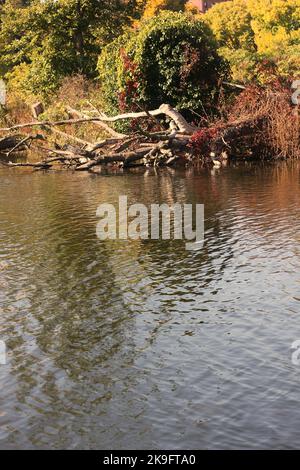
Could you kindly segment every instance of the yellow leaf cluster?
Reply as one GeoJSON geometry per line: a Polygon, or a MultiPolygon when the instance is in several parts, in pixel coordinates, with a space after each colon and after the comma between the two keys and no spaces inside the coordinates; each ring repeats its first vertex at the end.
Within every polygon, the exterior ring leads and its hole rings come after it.
{"type": "Polygon", "coordinates": [[[148,19],[156,15],[162,10],[169,10],[178,11],[183,10],[186,2],[186,0],[147,0],[145,4],[145,7],[143,15],[143,19],[148,19]]]}

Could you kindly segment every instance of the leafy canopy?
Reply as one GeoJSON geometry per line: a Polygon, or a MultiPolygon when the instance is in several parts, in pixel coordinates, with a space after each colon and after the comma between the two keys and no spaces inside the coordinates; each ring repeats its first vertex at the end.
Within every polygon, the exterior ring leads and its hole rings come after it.
{"type": "Polygon", "coordinates": [[[219,51],[223,57],[229,60],[232,68],[233,78],[239,80],[243,78],[247,81],[258,77],[260,64],[264,63],[266,59],[273,62],[277,69],[278,73],[284,76],[299,76],[300,70],[300,0],[233,0],[215,5],[204,15],[204,19],[212,29],[218,41],[220,47],[219,51]]]}
{"type": "Polygon", "coordinates": [[[119,34],[130,21],[130,16],[133,12],[135,1],[107,0],[46,0],[42,2],[38,0],[31,1],[29,5],[16,5],[15,0],[7,0],[1,9],[0,40],[1,55],[0,60],[0,70],[12,73],[15,78],[22,75],[26,71],[27,84],[41,91],[48,91],[57,86],[57,81],[62,77],[76,73],[82,73],[90,77],[95,76],[97,58],[101,48],[119,34]],[[23,69],[21,74],[18,68],[23,69]]]}

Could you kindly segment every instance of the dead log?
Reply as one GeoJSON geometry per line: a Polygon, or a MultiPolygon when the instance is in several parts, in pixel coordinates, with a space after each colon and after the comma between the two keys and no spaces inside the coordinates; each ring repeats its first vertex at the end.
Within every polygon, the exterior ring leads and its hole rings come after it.
{"type": "Polygon", "coordinates": [[[129,152],[125,153],[114,153],[105,155],[101,155],[90,161],[77,167],[75,171],[86,171],[97,165],[105,164],[110,163],[123,163],[125,167],[126,164],[131,162],[142,159],[148,152],[148,150],[142,149],[143,150],[129,152]]]}
{"type": "Polygon", "coordinates": [[[18,149],[25,146],[28,141],[32,140],[32,136],[27,136],[21,140],[12,148],[6,153],[7,157],[9,156],[18,149]]]}
{"type": "Polygon", "coordinates": [[[217,135],[213,138],[209,144],[211,152],[214,156],[218,156],[225,152],[233,157],[237,151],[241,151],[243,147],[243,143],[247,143],[248,151],[257,146],[257,139],[264,130],[264,126],[266,122],[266,116],[260,116],[253,119],[249,119],[226,124],[226,125],[218,129],[217,135]],[[249,138],[252,139],[250,143],[246,140],[249,138]]]}
{"type": "MultiPolygon", "coordinates": [[[[54,164],[56,168],[66,168],[78,171],[94,171],[95,168],[115,163],[119,167],[128,168],[135,166],[170,166],[176,163],[190,164],[199,161],[217,164],[221,165],[220,161],[228,157],[233,157],[240,154],[249,155],[262,143],[267,131],[268,117],[263,115],[238,121],[218,124],[214,127],[199,129],[192,126],[178,112],[168,105],[162,105],[157,110],[123,114],[113,117],[108,117],[99,113],[98,117],[88,117],[82,113],[73,110],[80,118],[53,122],[47,121],[19,124],[7,130],[25,127],[41,126],[58,134],[67,139],[71,136],[65,132],[58,130],[56,126],[92,122],[101,122],[101,128],[103,122],[115,122],[122,119],[135,119],[153,116],[164,115],[169,117],[173,122],[171,132],[165,131],[129,135],[119,134],[112,130],[115,135],[94,144],[82,140],[76,137],[72,138],[78,145],[66,145],[61,148],[51,148],[39,147],[46,155],[39,163],[22,163],[8,164],[13,167],[26,166],[36,169],[51,169],[54,164]]],[[[16,135],[0,139],[0,147],[9,145],[12,151],[26,144],[27,137],[16,135]]]]}
{"type": "Polygon", "coordinates": [[[112,145],[116,144],[120,142],[120,139],[118,138],[111,138],[109,139],[105,139],[95,144],[94,145],[90,150],[92,152],[93,152],[102,148],[108,145],[112,145]]]}
{"type": "Polygon", "coordinates": [[[44,136],[40,134],[32,135],[21,135],[17,134],[19,135],[13,135],[5,137],[0,139],[0,152],[1,152],[7,156],[8,156],[15,151],[19,151],[26,150],[28,147],[28,143],[30,143],[34,140],[43,140],[44,136]]]}
{"type": "MultiPolygon", "coordinates": [[[[121,139],[126,137],[126,135],[124,134],[119,133],[106,124],[104,123],[102,119],[98,119],[99,117],[101,118],[101,116],[97,116],[97,118],[93,118],[90,122],[100,127],[110,135],[115,138],[120,139],[121,137],[121,139]]],[[[67,107],[67,111],[72,115],[76,116],[82,119],[90,119],[90,117],[83,113],[70,107],[67,107]]]]}
{"type": "MultiPolygon", "coordinates": [[[[167,104],[163,104],[157,109],[152,111],[122,114],[112,117],[108,117],[103,115],[95,117],[81,117],[77,119],[73,119],[57,121],[37,121],[20,124],[5,128],[1,128],[0,132],[9,132],[28,127],[47,126],[51,126],[71,125],[83,123],[101,123],[101,124],[109,122],[116,122],[120,120],[133,119],[141,118],[151,116],[165,115],[174,121],[178,128],[179,132],[190,135],[198,128],[189,124],[179,112],[167,104]]],[[[117,133],[107,126],[107,131],[114,133],[116,138],[124,138],[129,136],[117,133]]],[[[86,116],[85,115],[71,108],[67,108],[72,112],[82,116],[86,116]]]]}
{"type": "Polygon", "coordinates": [[[55,126],[70,125],[74,125],[82,123],[88,123],[92,122],[96,119],[94,118],[81,118],[77,119],[68,119],[57,121],[48,121],[50,120],[42,121],[35,121],[18,124],[17,124],[13,126],[4,128],[0,128],[0,132],[9,132],[21,129],[32,127],[40,127],[55,126]]]}
{"type": "Polygon", "coordinates": [[[173,108],[168,104],[162,104],[158,109],[151,111],[145,111],[121,114],[113,117],[108,117],[104,115],[96,118],[97,121],[100,120],[103,122],[116,122],[120,120],[134,119],[152,116],[152,117],[161,115],[165,115],[174,121],[180,132],[188,134],[192,134],[198,128],[189,124],[185,119],[177,110],[173,108]]]}
{"type": "Polygon", "coordinates": [[[172,166],[174,164],[176,164],[174,163],[180,159],[180,157],[178,156],[174,156],[170,157],[165,163],[167,166],[172,166]]]}
{"type": "Polygon", "coordinates": [[[67,133],[60,130],[55,127],[47,126],[45,126],[47,130],[60,136],[68,140],[72,140],[84,146],[84,147],[91,148],[95,145],[90,142],[88,142],[73,135],[67,133]]]}
{"type": "Polygon", "coordinates": [[[2,164],[9,167],[29,167],[37,169],[47,169],[51,168],[51,166],[50,164],[46,162],[28,163],[27,162],[23,163],[3,162],[0,163],[2,164]]]}

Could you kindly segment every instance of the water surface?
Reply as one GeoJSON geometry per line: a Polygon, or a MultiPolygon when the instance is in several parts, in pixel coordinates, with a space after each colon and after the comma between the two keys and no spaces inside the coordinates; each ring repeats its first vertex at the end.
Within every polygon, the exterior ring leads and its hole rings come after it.
{"type": "Polygon", "coordinates": [[[300,445],[300,367],[291,363],[291,343],[300,337],[300,193],[298,164],[230,167],[219,171],[196,170],[97,175],[65,173],[50,173],[0,169],[0,339],[5,340],[8,348],[8,364],[0,367],[0,448],[53,449],[168,449],[292,448],[300,445]],[[96,236],[96,208],[102,202],[117,203],[119,195],[127,194],[130,202],[205,203],[205,248],[196,252],[188,252],[181,241],[99,241],[96,236]]]}

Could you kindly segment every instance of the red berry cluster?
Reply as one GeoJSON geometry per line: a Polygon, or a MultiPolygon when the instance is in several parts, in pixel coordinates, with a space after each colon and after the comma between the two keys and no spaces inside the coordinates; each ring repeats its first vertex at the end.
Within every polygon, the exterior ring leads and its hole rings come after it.
{"type": "Polygon", "coordinates": [[[118,99],[119,103],[119,108],[121,112],[130,111],[135,111],[137,107],[135,106],[139,99],[138,87],[139,89],[141,75],[138,69],[138,65],[132,61],[123,48],[120,52],[125,72],[126,73],[125,86],[123,91],[119,93],[118,99]]]}

